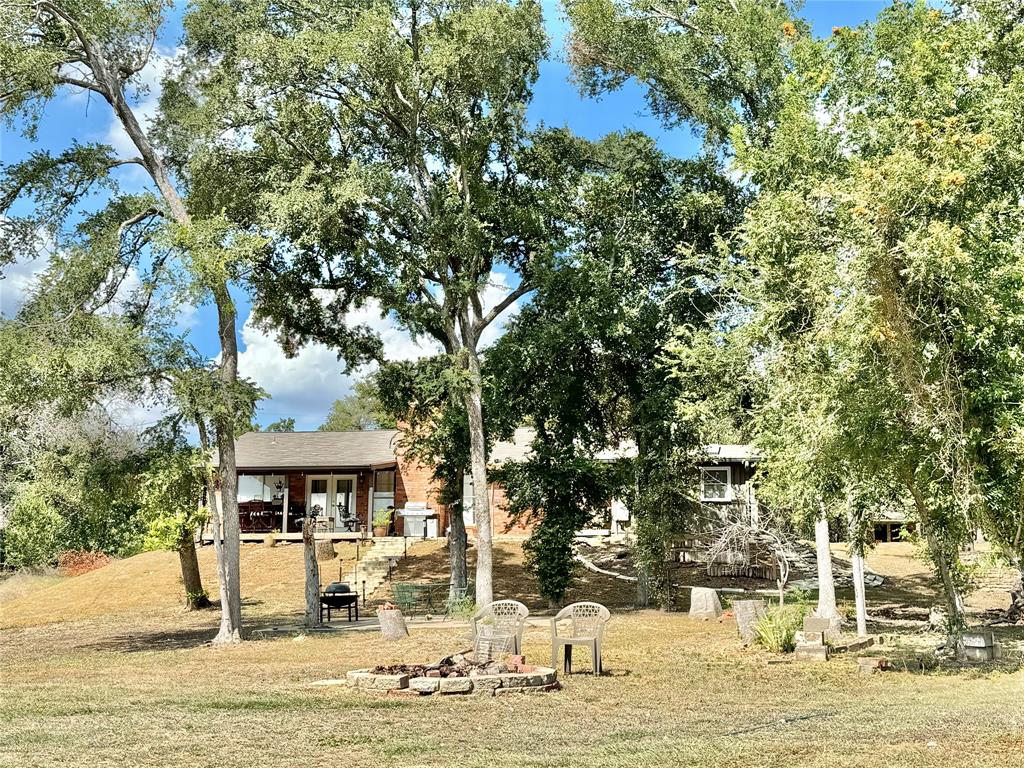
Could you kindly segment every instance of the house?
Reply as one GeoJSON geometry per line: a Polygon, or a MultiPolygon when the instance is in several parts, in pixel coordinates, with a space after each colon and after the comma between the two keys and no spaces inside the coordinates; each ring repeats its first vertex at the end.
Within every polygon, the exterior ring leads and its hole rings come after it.
{"type": "MultiPolygon", "coordinates": [[[[240,529],[242,540],[261,540],[271,532],[281,539],[300,540],[302,520],[313,511],[319,535],[337,540],[367,538],[372,534],[374,512],[395,508],[392,535],[425,537],[444,536],[449,526],[449,510],[436,502],[436,488],[431,469],[402,454],[399,429],[340,432],[249,432],[236,440],[240,529]]],[[[721,513],[744,509],[756,516],[757,506],[751,481],[756,455],[750,446],[736,445],[709,445],[707,463],[701,467],[700,503],[721,513]]],[[[534,435],[531,428],[518,428],[510,440],[495,443],[488,458],[492,467],[527,458],[534,435]]],[[[493,483],[489,489],[492,529],[496,536],[527,536],[530,530],[509,520],[502,486],[493,483]]],[[[587,532],[596,534],[621,533],[629,526],[630,514],[621,500],[610,500],[606,514],[587,532]]],[[[464,479],[462,514],[471,535],[476,526],[471,502],[472,481],[468,476],[464,479]]],[[[626,445],[601,455],[606,460],[636,456],[635,446],[626,445]]]]}
{"type": "MultiPolygon", "coordinates": [[[[284,540],[300,540],[302,519],[314,511],[319,536],[336,540],[368,538],[372,533],[374,512],[391,508],[397,510],[390,533],[394,535],[443,536],[448,526],[448,510],[435,502],[436,486],[430,468],[402,455],[399,430],[371,430],[343,432],[249,432],[236,439],[239,517],[242,541],[258,541],[271,533],[284,540]]],[[[494,531],[503,532],[508,526],[501,487],[490,488],[494,531]]],[[[492,463],[526,454],[523,445],[499,442],[492,448],[492,463]]],[[[475,527],[471,508],[466,514],[467,527],[475,527]]],[[[527,530],[514,526],[507,532],[525,535],[527,530]]],[[[206,531],[203,537],[210,541],[213,533],[206,531]]]]}

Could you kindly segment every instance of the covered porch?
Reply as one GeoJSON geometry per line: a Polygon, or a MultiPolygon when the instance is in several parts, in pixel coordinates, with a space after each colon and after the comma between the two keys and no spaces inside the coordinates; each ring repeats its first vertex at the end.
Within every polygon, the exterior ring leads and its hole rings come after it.
{"type": "MultiPolygon", "coordinates": [[[[238,498],[240,533],[242,541],[262,541],[271,533],[278,541],[301,540],[302,521],[310,513],[314,513],[317,537],[335,540],[350,540],[368,538],[372,533],[372,523],[375,512],[395,506],[396,465],[392,463],[387,465],[280,469],[276,468],[239,470],[238,479],[238,498]]],[[[213,534],[208,530],[204,538],[211,539],[213,534]]]]}

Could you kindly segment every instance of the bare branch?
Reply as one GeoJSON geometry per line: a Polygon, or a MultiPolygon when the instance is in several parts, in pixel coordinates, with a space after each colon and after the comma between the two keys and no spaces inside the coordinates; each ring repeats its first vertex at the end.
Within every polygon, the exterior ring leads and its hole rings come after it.
{"type": "Polygon", "coordinates": [[[508,294],[474,325],[477,333],[482,331],[516,301],[536,288],[527,281],[524,280],[519,286],[508,294]]]}

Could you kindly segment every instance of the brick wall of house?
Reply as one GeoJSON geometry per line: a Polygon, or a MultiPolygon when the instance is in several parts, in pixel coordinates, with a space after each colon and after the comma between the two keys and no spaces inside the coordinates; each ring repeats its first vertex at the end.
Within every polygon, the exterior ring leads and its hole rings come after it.
{"type": "Polygon", "coordinates": [[[371,477],[370,471],[362,471],[357,473],[356,492],[356,506],[355,510],[358,517],[365,529],[370,523],[368,519],[369,515],[369,492],[371,477]]]}
{"type": "Polygon", "coordinates": [[[530,534],[530,527],[517,523],[511,526],[507,505],[507,499],[504,488],[498,484],[490,484],[489,489],[492,529],[492,536],[525,536],[530,534]]]}
{"type": "MultiPolygon", "coordinates": [[[[438,487],[431,468],[400,454],[395,484],[395,509],[401,509],[409,502],[426,502],[429,508],[438,513],[438,534],[443,536],[448,524],[446,508],[437,502],[438,487]]],[[[396,515],[396,535],[402,535],[404,519],[396,515]]]]}

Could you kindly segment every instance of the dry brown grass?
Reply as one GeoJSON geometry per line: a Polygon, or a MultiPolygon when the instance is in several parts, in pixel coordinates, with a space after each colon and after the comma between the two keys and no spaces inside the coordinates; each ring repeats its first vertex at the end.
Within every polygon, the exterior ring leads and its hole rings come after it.
{"type": "MultiPolygon", "coordinates": [[[[310,765],[379,766],[782,766],[880,768],[884,766],[1020,768],[1024,751],[1024,672],[1004,668],[859,676],[852,660],[840,657],[824,665],[769,664],[767,653],[740,647],[733,623],[696,623],[679,614],[617,611],[606,640],[606,676],[572,675],[558,693],[512,698],[395,698],[309,684],[372,664],[433,660],[465,645],[464,629],[444,627],[417,628],[406,641],[386,645],[375,632],[345,632],[296,640],[286,636],[221,649],[207,645],[219,619],[216,611],[186,613],[179,607],[173,555],[151,554],[38,589],[3,605],[5,631],[0,636],[0,764],[3,768],[192,766],[306,768],[310,765]],[[77,604],[107,569],[106,586],[119,591],[95,604],[77,604]],[[154,604],[142,603],[133,595],[142,582],[154,604]]],[[[244,547],[246,619],[260,623],[294,613],[301,602],[301,547],[268,549],[244,547]]],[[[545,661],[551,652],[545,629],[528,629],[523,648],[532,661],[545,661]]],[[[499,574],[516,576],[515,553],[510,550],[499,574]]],[[[499,592],[509,593],[524,587],[499,581],[499,592]]],[[[208,551],[204,553],[204,573],[213,585],[208,551]]],[[[1012,629],[1003,636],[1022,642],[1024,633],[1012,629]]],[[[410,562],[424,566],[437,554],[410,562]]]]}

